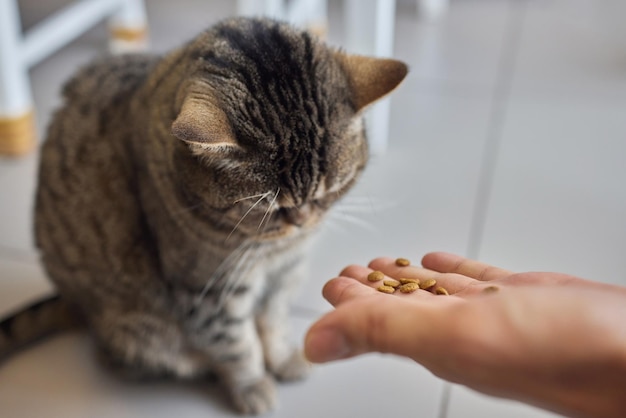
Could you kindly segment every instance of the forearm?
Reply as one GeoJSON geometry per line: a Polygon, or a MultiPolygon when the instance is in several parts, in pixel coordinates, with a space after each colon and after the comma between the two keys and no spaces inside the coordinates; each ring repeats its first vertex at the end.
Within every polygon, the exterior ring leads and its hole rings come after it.
{"type": "Polygon", "coordinates": [[[555,411],[574,417],[603,418],[621,418],[626,417],[626,345],[614,341],[615,345],[609,348],[614,353],[607,352],[606,360],[587,368],[580,367],[578,371],[562,378],[559,386],[555,386],[554,396],[543,398],[547,408],[552,401],[555,411]]]}
{"type": "MultiPolygon", "coordinates": [[[[626,326],[618,318],[626,318],[626,303],[621,295],[596,289],[591,290],[563,289],[557,295],[546,288],[547,292],[532,295],[532,303],[519,310],[528,314],[524,317],[531,325],[525,328],[521,323],[516,323],[511,315],[506,321],[506,313],[503,313],[504,328],[511,328],[511,332],[504,339],[523,349],[517,351],[512,347],[499,351],[509,356],[501,360],[519,364],[502,364],[503,375],[499,378],[500,385],[506,381],[506,371],[512,372],[510,392],[515,399],[542,407],[572,417],[610,417],[621,418],[626,417],[626,326]],[[539,306],[549,306],[550,302],[555,309],[545,309],[535,316],[531,312],[539,306]]],[[[515,307],[515,301],[507,301],[508,308],[515,307]]]]}

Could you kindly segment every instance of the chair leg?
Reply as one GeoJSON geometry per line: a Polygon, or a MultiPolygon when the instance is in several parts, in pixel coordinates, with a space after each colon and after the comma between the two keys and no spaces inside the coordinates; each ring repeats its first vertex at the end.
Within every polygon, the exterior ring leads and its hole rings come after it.
{"type": "Polygon", "coordinates": [[[328,27],[327,8],[328,10],[327,0],[291,0],[287,5],[287,20],[296,26],[308,29],[312,33],[323,39],[327,37],[328,31],[328,27]]]}
{"type": "Polygon", "coordinates": [[[12,157],[25,155],[29,153],[35,148],[37,136],[35,121],[34,116],[34,112],[31,110],[19,116],[0,117],[0,156],[8,156],[12,157]]]}
{"type": "Polygon", "coordinates": [[[36,133],[31,93],[27,69],[23,62],[20,51],[21,36],[18,10],[16,0],[0,0],[0,155],[16,156],[26,154],[34,148],[36,141],[36,133]]]}
{"type": "Polygon", "coordinates": [[[112,53],[140,52],[146,49],[148,41],[148,28],[144,0],[121,0],[119,10],[109,19],[110,37],[109,47],[112,53]]]}

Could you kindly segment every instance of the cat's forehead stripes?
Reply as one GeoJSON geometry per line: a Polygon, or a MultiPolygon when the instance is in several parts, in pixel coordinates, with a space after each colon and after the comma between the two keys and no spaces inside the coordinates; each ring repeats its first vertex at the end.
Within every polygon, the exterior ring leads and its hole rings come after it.
{"type": "Polygon", "coordinates": [[[343,114],[352,112],[349,89],[345,75],[329,49],[322,46],[309,34],[275,22],[236,19],[219,26],[213,31],[215,39],[211,47],[207,47],[201,54],[206,74],[220,73],[221,69],[228,67],[230,72],[228,78],[213,79],[215,89],[224,105],[224,110],[231,122],[237,141],[246,148],[261,155],[267,166],[273,168],[280,187],[293,196],[300,203],[310,198],[318,185],[320,175],[326,173],[329,164],[328,147],[332,139],[333,126],[343,114]]]}

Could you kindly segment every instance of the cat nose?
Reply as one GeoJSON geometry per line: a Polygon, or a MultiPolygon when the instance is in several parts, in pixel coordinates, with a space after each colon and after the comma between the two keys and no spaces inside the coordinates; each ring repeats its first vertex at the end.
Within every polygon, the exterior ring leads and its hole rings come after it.
{"type": "Polygon", "coordinates": [[[299,207],[283,208],[282,207],[281,211],[286,222],[299,227],[305,224],[305,223],[311,214],[311,209],[310,205],[304,205],[299,207]]]}

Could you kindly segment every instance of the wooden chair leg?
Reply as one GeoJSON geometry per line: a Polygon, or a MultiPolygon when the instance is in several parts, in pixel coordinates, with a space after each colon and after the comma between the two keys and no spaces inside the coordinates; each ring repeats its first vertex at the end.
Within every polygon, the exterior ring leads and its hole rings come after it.
{"type": "Polygon", "coordinates": [[[36,133],[31,92],[27,73],[28,69],[23,61],[20,49],[21,35],[20,23],[16,0],[0,0],[0,155],[15,156],[26,154],[34,148],[36,141],[36,133]]]}
{"type": "Polygon", "coordinates": [[[119,9],[110,19],[109,23],[110,31],[110,36],[109,48],[114,53],[136,52],[146,50],[148,42],[148,30],[145,6],[143,0],[123,0],[119,9]]]}
{"type": "Polygon", "coordinates": [[[0,117],[0,155],[9,156],[18,156],[25,155],[31,152],[35,147],[37,136],[33,110],[22,115],[13,117],[0,117]]]}

